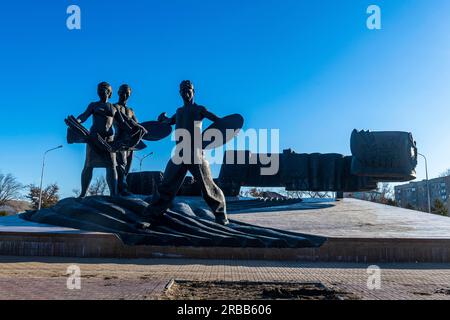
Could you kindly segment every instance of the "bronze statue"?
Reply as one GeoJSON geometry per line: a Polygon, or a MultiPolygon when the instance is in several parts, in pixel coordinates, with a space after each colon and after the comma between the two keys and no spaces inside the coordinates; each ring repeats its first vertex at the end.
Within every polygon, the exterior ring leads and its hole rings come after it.
{"type": "Polygon", "coordinates": [[[175,115],[170,118],[166,117],[165,113],[161,114],[158,120],[171,125],[176,125],[176,130],[186,130],[190,135],[190,156],[188,160],[177,164],[172,157],[166,167],[162,183],[158,187],[149,206],[147,208],[144,214],[145,218],[151,223],[157,223],[159,219],[166,211],[170,207],[172,202],[181,186],[188,171],[192,174],[194,178],[200,184],[203,197],[214,213],[216,222],[224,225],[228,224],[225,198],[221,189],[214,183],[208,161],[204,159],[201,141],[194,141],[194,137],[198,137],[201,130],[202,119],[206,118],[212,121],[221,119],[210,112],[203,106],[197,105],[194,101],[194,87],[190,80],[186,80],[180,83],[180,94],[185,104],[177,110],[175,115]]]}
{"type": "MultiPolygon", "coordinates": [[[[113,104],[107,101],[112,97],[112,87],[106,82],[101,82],[96,89],[100,100],[97,102],[90,103],[85,112],[77,117],[78,123],[84,123],[92,115],[93,121],[89,134],[94,139],[98,137],[109,143],[113,141],[113,122],[116,110],[113,104]]],[[[106,168],[106,178],[111,196],[117,195],[117,187],[116,154],[99,148],[95,148],[88,143],[86,147],[86,158],[81,177],[82,190],[79,197],[85,197],[91,181],[94,168],[106,168]]]]}
{"type": "MultiPolygon", "coordinates": [[[[134,110],[127,105],[128,100],[131,95],[132,90],[127,84],[123,84],[119,89],[118,93],[119,97],[119,101],[115,105],[117,113],[116,119],[120,117],[122,121],[114,121],[115,136],[114,140],[119,141],[126,140],[128,135],[130,134],[130,129],[136,126],[139,126],[134,110]]],[[[116,167],[118,178],[118,193],[123,196],[131,195],[128,190],[126,179],[131,167],[133,156],[133,149],[121,150],[116,153],[117,167],[116,167]]]]}

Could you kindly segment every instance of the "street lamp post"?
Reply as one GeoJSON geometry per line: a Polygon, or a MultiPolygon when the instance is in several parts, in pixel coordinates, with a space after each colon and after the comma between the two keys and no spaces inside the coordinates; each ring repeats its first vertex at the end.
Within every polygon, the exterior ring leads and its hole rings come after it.
{"type": "Polygon", "coordinates": [[[47,153],[51,152],[51,151],[59,149],[64,147],[61,144],[60,146],[50,149],[45,152],[43,156],[42,168],[41,172],[40,187],[39,201],[38,206],[38,210],[40,210],[42,205],[43,181],[44,172],[45,164],[45,160],[47,153]]]}
{"type": "Polygon", "coordinates": [[[142,172],[142,168],[143,160],[152,155],[153,155],[153,152],[152,152],[148,154],[146,154],[146,155],[142,157],[136,156],[140,161],[139,171],[142,172]]]}
{"type": "Polygon", "coordinates": [[[425,161],[426,179],[427,192],[428,206],[428,212],[431,213],[431,203],[430,190],[429,183],[428,170],[427,159],[424,154],[419,153],[417,154],[423,157],[425,161]]]}

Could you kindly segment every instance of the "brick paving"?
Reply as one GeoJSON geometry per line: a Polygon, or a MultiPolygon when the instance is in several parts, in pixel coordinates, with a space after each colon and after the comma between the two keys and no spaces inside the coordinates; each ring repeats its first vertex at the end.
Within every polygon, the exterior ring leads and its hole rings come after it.
{"type": "Polygon", "coordinates": [[[290,282],[320,282],[330,288],[352,293],[359,299],[439,299],[450,300],[450,264],[380,264],[381,272],[381,290],[369,290],[367,286],[368,275],[367,270],[368,265],[360,264],[330,263],[309,263],[274,261],[240,261],[165,259],[137,259],[133,260],[101,259],[40,258],[12,257],[0,257],[0,300],[13,299],[159,299],[167,283],[172,279],[178,279],[200,281],[236,281],[269,282],[273,281],[290,282]],[[67,268],[71,265],[78,265],[81,270],[81,290],[67,290],[67,268]]]}

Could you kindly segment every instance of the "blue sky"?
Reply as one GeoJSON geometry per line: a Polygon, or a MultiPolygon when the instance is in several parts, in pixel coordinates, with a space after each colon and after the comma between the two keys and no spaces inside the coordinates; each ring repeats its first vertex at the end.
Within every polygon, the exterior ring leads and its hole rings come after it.
{"type": "MultiPolygon", "coordinates": [[[[422,153],[428,155],[430,175],[435,176],[450,166],[449,115],[450,93],[450,4],[447,0],[399,0],[381,1],[348,0],[336,1],[320,0],[207,1],[153,0],[106,1],[101,0],[43,1],[22,0],[3,4],[0,16],[0,34],[2,41],[0,56],[1,77],[0,172],[15,174],[23,184],[39,182],[42,153],[47,149],[64,143],[64,148],[48,155],[45,183],[57,182],[61,185],[63,196],[70,196],[72,189],[79,188],[79,177],[84,161],[84,146],[65,144],[66,127],[63,120],[68,114],[80,114],[91,101],[96,100],[96,84],[101,81],[109,81],[116,90],[124,81],[132,86],[133,94],[129,102],[141,120],[151,120],[164,110],[171,114],[179,106],[178,85],[182,79],[191,79],[196,83],[197,101],[220,115],[238,112],[244,116],[247,128],[280,128],[280,148],[291,148],[298,152],[335,152],[350,154],[349,140],[352,129],[412,131],[422,153]],[[382,12],[382,30],[372,32],[366,28],[366,8],[371,4],[380,5],[382,12]],[[66,9],[72,3],[81,7],[82,30],[70,31],[66,28],[66,9]]],[[[145,152],[154,151],[155,155],[146,159],[144,170],[163,170],[172,146],[170,139],[150,144],[145,152]]],[[[424,178],[424,169],[421,162],[418,168],[418,178],[424,178]]]]}

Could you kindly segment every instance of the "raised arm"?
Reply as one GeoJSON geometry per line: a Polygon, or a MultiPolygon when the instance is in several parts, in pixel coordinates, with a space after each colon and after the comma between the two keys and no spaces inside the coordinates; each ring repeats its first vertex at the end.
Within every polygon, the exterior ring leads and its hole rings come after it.
{"type": "Polygon", "coordinates": [[[220,119],[220,117],[219,117],[213,113],[209,111],[204,107],[200,107],[202,108],[202,115],[206,118],[214,122],[220,119]]]}
{"type": "Polygon", "coordinates": [[[139,124],[137,120],[133,111],[130,118],[126,118],[122,113],[120,107],[121,106],[115,105],[114,108],[114,119],[119,125],[120,126],[126,127],[131,130],[135,127],[140,127],[143,131],[147,132],[147,130],[139,124]]]}
{"type": "Polygon", "coordinates": [[[139,127],[146,133],[148,132],[144,127],[140,125],[138,120],[133,110],[131,110],[131,120],[134,125],[139,127]]]}
{"type": "Polygon", "coordinates": [[[86,111],[81,114],[77,117],[77,119],[80,123],[84,123],[93,113],[93,105],[92,103],[87,107],[86,111]]]}
{"type": "Polygon", "coordinates": [[[118,105],[114,105],[114,117],[113,117],[116,122],[123,126],[129,126],[126,122],[122,114],[118,105]]]}
{"type": "Polygon", "coordinates": [[[140,126],[139,122],[133,110],[132,109],[132,114],[131,119],[135,125],[140,126]]]}
{"type": "Polygon", "coordinates": [[[176,124],[176,115],[173,115],[173,116],[169,118],[165,112],[162,112],[158,117],[158,121],[164,123],[168,123],[166,124],[172,125],[176,124]]]}

